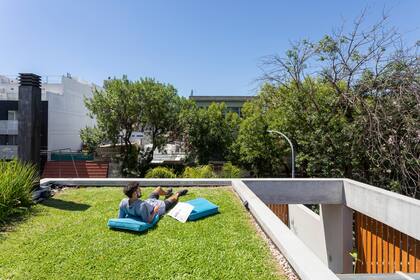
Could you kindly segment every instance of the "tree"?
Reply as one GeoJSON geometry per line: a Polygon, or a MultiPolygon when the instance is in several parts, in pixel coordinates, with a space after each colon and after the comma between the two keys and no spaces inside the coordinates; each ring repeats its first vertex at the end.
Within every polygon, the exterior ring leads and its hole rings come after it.
{"type": "Polygon", "coordinates": [[[199,164],[206,164],[210,161],[224,161],[230,158],[231,152],[231,148],[236,138],[239,128],[240,118],[236,113],[228,112],[224,103],[213,103],[207,108],[198,108],[194,105],[190,103],[183,112],[183,122],[189,154],[193,161],[197,160],[199,164]]]}
{"type": "Polygon", "coordinates": [[[98,127],[111,142],[116,145],[120,140],[124,143],[121,146],[121,152],[123,163],[122,167],[125,174],[125,170],[135,169],[136,161],[136,152],[130,140],[131,135],[141,121],[142,109],[142,94],[138,89],[138,85],[128,80],[126,76],[121,79],[112,79],[104,81],[104,90],[95,89],[92,98],[85,100],[85,104],[90,113],[91,117],[95,117],[97,121],[98,127]]]}
{"type": "Polygon", "coordinates": [[[80,130],[80,137],[82,141],[82,143],[86,146],[88,153],[94,153],[97,148],[100,144],[104,142],[105,139],[104,134],[101,130],[96,127],[88,127],[86,126],[85,128],[80,130]]]}
{"type": "MultiPolygon", "coordinates": [[[[267,57],[263,60],[262,67],[264,71],[262,80],[277,88],[279,93],[286,91],[292,93],[300,106],[292,106],[297,113],[295,117],[301,121],[299,126],[291,126],[293,137],[299,139],[298,132],[302,130],[307,139],[298,140],[298,160],[302,160],[303,168],[308,175],[313,174],[311,150],[316,148],[325,160],[323,165],[327,166],[331,161],[337,166],[336,171],[326,169],[325,175],[343,174],[344,176],[360,180],[415,197],[420,197],[419,139],[418,135],[420,119],[419,114],[420,105],[418,44],[410,48],[403,48],[401,37],[393,28],[387,28],[387,16],[383,16],[375,25],[365,27],[364,22],[366,15],[364,10],[360,17],[354,21],[352,28],[348,31],[343,26],[315,43],[305,40],[295,43],[285,57],[276,55],[267,57]],[[309,141],[320,145],[302,145],[303,141],[309,141]],[[305,117],[305,111],[312,111],[312,116],[305,117]],[[329,159],[327,155],[333,155],[336,159],[329,159]],[[325,91],[326,95],[322,95],[319,91],[325,91]],[[321,103],[329,99],[328,103],[321,103]],[[308,150],[305,146],[313,148],[308,150]]],[[[283,121],[288,127],[291,121],[280,110],[276,116],[280,127],[283,121]]],[[[280,97],[276,102],[282,102],[280,97]]]]}
{"type": "Polygon", "coordinates": [[[237,149],[240,163],[247,169],[253,172],[258,177],[270,176],[271,177],[278,176],[281,170],[284,166],[282,159],[284,155],[281,148],[277,145],[272,137],[268,134],[269,125],[266,113],[266,104],[263,99],[263,95],[259,95],[254,101],[245,103],[242,109],[243,117],[244,118],[240,125],[239,134],[234,146],[237,149]]]}
{"type": "Polygon", "coordinates": [[[151,140],[152,146],[150,149],[145,149],[139,153],[138,171],[141,176],[144,176],[145,172],[149,169],[149,165],[153,158],[154,151],[164,146],[170,138],[175,139],[179,137],[176,132],[179,130],[179,126],[178,119],[185,102],[185,99],[178,96],[177,91],[172,85],[158,82],[153,79],[141,79],[136,85],[141,95],[142,114],[140,117],[139,127],[141,130],[149,132],[151,140]]]}
{"type": "Polygon", "coordinates": [[[182,100],[177,95],[176,89],[171,85],[158,82],[153,79],[147,78],[136,81],[129,81],[125,75],[122,79],[112,79],[104,82],[104,90],[95,90],[92,98],[85,100],[86,107],[89,109],[91,116],[96,118],[98,125],[98,129],[104,133],[105,137],[115,144],[122,140],[121,150],[123,174],[133,176],[144,176],[153,157],[153,153],[157,148],[161,148],[168,140],[168,135],[172,129],[175,129],[182,100]],[[150,136],[152,148],[140,150],[132,145],[130,138],[133,131],[143,131],[150,136]]]}

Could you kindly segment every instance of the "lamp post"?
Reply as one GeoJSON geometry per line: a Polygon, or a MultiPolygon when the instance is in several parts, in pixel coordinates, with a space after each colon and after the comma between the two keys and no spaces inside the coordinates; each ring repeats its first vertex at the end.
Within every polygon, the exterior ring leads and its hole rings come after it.
{"type": "Polygon", "coordinates": [[[288,142],[290,144],[292,156],[292,178],[296,177],[295,176],[295,161],[294,150],[293,145],[289,138],[284,134],[281,132],[274,130],[269,130],[266,132],[276,134],[283,136],[288,142]]]}

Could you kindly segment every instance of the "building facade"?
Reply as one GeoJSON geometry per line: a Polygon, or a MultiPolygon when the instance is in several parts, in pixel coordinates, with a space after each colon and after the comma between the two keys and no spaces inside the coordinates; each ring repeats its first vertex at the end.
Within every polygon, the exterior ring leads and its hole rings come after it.
{"type": "MultiPolygon", "coordinates": [[[[45,78],[42,85],[41,102],[41,151],[53,151],[63,149],[67,149],[76,151],[81,149],[80,130],[85,127],[95,125],[95,121],[88,116],[88,111],[84,104],[84,98],[90,98],[93,93],[93,89],[100,87],[73,77],[67,73],[67,76],[56,77],[54,81],[49,78],[45,78]]],[[[19,118],[19,113],[18,106],[19,81],[14,77],[0,76],[0,159],[10,159],[17,156],[17,145],[19,118]]]]}
{"type": "Polygon", "coordinates": [[[250,101],[255,97],[251,96],[196,96],[192,95],[188,98],[195,101],[197,106],[201,108],[205,108],[209,107],[212,103],[225,103],[227,109],[232,112],[236,112],[240,117],[241,115],[241,110],[245,102],[250,101]]]}

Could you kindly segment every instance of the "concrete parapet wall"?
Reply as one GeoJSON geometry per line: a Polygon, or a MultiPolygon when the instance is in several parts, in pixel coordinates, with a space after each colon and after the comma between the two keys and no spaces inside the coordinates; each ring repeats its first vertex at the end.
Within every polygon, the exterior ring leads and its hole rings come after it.
{"type": "Polygon", "coordinates": [[[346,179],[344,181],[344,202],[348,207],[379,221],[404,233],[420,241],[420,201],[409,197],[398,194],[352,180],[346,179]]]}
{"type": "Polygon", "coordinates": [[[244,179],[243,181],[263,202],[270,204],[341,204],[343,201],[343,184],[341,179],[257,179],[244,179]]]}
{"type": "Polygon", "coordinates": [[[290,228],[303,243],[316,254],[321,261],[326,265],[328,265],[328,259],[326,243],[323,224],[321,217],[309,209],[305,206],[301,204],[292,205],[292,203],[289,207],[289,220],[290,228]]]}

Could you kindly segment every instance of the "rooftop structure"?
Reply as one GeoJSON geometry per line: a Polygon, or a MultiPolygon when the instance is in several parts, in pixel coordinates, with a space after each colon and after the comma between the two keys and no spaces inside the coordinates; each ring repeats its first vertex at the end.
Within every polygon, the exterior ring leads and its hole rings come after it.
{"type": "Polygon", "coordinates": [[[140,186],[231,186],[246,207],[271,240],[286,258],[301,280],[313,279],[419,279],[420,267],[420,220],[416,218],[420,215],[420,201],[349,179],[178,179],[168,179],[116,178],[114,179],[43,179],[40,184],[46,187],[50,184],[86,186],[121,186],[133,181],[139,182],[140,186]],[[302,204],[320,204],[320,215],[314,213],[302,204]],[[358,252],[358,259],[355,263],[350,254],[356,248],[358,252]],[[353,275],[354,270],[364,276],[353,275]]]}
{"type": "MultiPolygon", "coordinates": [[[[41,149],[50,151],[63,149],[80,150],[81,146],[81,142],[79,134],[80,129],[86,126],[92,126],[96,123],[88,116],[88,112],[84,104],[84,98],[92,96],[93,88],[100,88],[95,85],[71,76],[72,75],[68,74],[64,76],[43,77],[41,87],[41,149]]],[[[10,159],[17,155],[17,144],[19,119],[18,114],[19,84],[17,77],[3,76],[0,75],[0,158],[10,159]]]]}
{"type": "Polygon", "coordinates": [[[245,102],[250,101],[255,97],[251,96],[196,96],[192,95],[188,98],[195,101],[198,107],[203,108],[209,107],[211,103],[225,103],[226,106],[229,111],[235,112],[241,115],[241,110],[245,102]]]}

